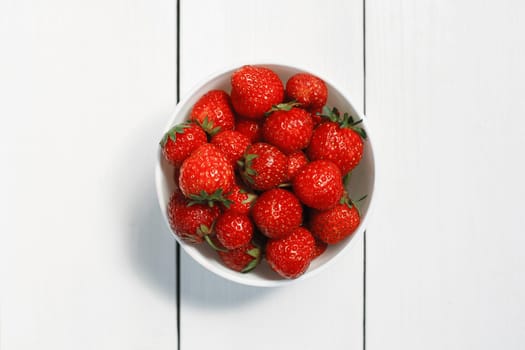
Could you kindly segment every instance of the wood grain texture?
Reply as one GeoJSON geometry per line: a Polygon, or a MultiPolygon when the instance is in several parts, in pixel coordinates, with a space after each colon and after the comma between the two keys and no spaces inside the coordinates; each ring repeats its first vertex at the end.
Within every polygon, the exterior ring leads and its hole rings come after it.
{"type": "MultiPolygon", "coordinates": [[[[270,347],[292,349],[362,349],[362,314],[363,270],[362,237],[357,237],[355,248],[337,262],[319,275],[284,288],[264,289],[246,287],[226,281],[206,271],[183,253],[181,261],[181,349],[188,349],[266,349],[270,347]]],[[[363,88],[363,62],[362,1],[334,1],[327,3],[315,1],[225,1],[219,2],[208,0],[190,1],[182,0],[181,6],[181,90],[183,94],[209,74],[226,66],[238,65],[254,62],[267,62],[286,63],[306,68],[328,77],[347,90],[358,108],[362,110],[363,88]]]]}
{"type": "Polygon", "coordinates": [[[525,342],[525,257],[522,250],[525,243],[523,206],[525,169],[523,159],[525,123],[523,117],[525,110],[524,89],[525,23],[521,18],[525,5],[517,1],[384,1],[367,1],[367,110],[374,132],[379,169],[376,208],[367,239],[367,349],[522,349],[525,342]]]}
{"type": "Polygon", "coordinates": [[[0,58],[0,156],[2,164],[0,175],[0,346],[1,350],[57,349],[174,349],[177,345],[174,242],[162,220],[155,195],[153,172],[160,133],[175,103],[175,5],[173,1],[102,1],[78,2],[53,0],[49,1],[1,1],[0,6],[0,40],[2,47],[0,58]]]}

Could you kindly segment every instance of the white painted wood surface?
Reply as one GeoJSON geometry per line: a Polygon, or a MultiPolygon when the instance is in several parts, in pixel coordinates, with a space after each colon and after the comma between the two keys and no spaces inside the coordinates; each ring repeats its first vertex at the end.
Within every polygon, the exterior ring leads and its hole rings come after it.
{"type": "Polygon", "coordinates": [[[175,104],[175,4],[172,0],[150,1],[12,1],[0,1],[0,160],[0,346],[1,350],[68,349],[177,349],[175,282],[175,245],[161,219],[154,188],[153,172],[159,134],[175,104]]]}
{"type": "MultiPolygon", "coordinates": [[[[355,248],[321,274],[285,288],[261,289],[246,287],[223,280],[204,270],[184,253],[181,258],[181,278],[180,323],[181,349],[262,349],[275,348],[298,349],[362,349],[363,283],[363,260],[362,237],[357,237],[355,248]]],[[[196,1],[181,1],[181,88],[182,94],[209,74],[226,66],[254,62],[278,62],[302,66],[326,76],[347,90],[358,108],[362,108],[363,92],[363,60],[362,1],[324,1],[224,1],[200,0],[196,1]]]]}
{"type": "MultiPolygon", "coordinates": [[[[177,322],[175,247],[157,208],[152,176],[158,138],[176,102],[176,1],[92,1],[88,3],[55,0],[45,1],[0,1],[0,161],[0,349],[176,349],[179,325],[181,349],[261,349],[270,347],[293,349],[361,349],[363,345],[363,263],[362,236],[350,253],[322,274],[284,289],[255,289],[226,282],[204,270],[185,255],[181,255],[180,326],[177,322]]],[[[366,0],[367,111],[380,164],[375,210],[367,232],[366,349],[521,349],[525,343],[525,258],[521,250],[525,243],[522,199],[525,195],[523,156],[524,110],[525,46],[522,2],[508,0],[496,2],[452,1],[366,0]]],[[[182,94],[207,75],[227,65],[258,61],[292,63],[321,73],[348,90],[358,108],[363,109],[363,1],[181,1],[180,81],[182,94]]]]}
{"type": "Polygon", "coordinates": [[[370,223],[367,238],[367,350],[389,349],[523,349],[525,345],[525,228],[523,199],[525,195],[524,138],[525,38],[524,3],[517,1],[428,1],[381,0],[366,2],[367,62],[367,113],[372,124],[380,166],[375,217],[370,223]]]}

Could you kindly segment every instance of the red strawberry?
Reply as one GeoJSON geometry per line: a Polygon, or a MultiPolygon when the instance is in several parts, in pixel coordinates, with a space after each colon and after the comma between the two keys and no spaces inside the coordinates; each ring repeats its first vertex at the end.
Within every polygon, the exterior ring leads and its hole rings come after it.
{"type": "Polygon", "coordinates": [[[303,152],[299,151],[293,153],[288,156],[287,169],[288,180],[291,180],[299,171],[302,167],[308,163],[308,160],[303,152]]]}
{"type": "Polygon", "coordinates": [[[231,211],[227,211],[220,215],[216,222],[215,227],[216,236],[219,242],[227,249],[231,250],[245,246],[250,242],[253,235],[253,224],[247,215],[241,214],[231,211]]]}
{"type": "Polygon", "coordinates": [[[236,131],[230,130],[226,130],[218,133],[211,138],[211,143],[218,147],[224,154],[229,161],[231,162],[232,166],[235,166],[237,161],[241,159],[244,153],[245,149],[249,146],[250,142],[248,138],[244,135],[236,131]]]}
{"type": "Polygon", "coordinates": [[[324,242],[319,239],[316,238],[315,241],[315,245],[313,253],[312,260],[315,259],[321,255],[326,251],[327,247],[327,243],[324,242]]]}
{"type": "Polygon", "coordinates": [[[324,119],[321,116],[322,112],[322,108],[309,108],[311,109],[307,109],[310,113],[314,127],[314,128],[326,119],[324,119]]]}
{"type": "Polygon", "coordinates": [[[329,209],[337,205],[342,196],[344,191],[341,172],[337,166],[333,162],[324,160],[317,160],[309,163],[302,168],[295,176],[292,181],[293,190],[302,203],[312,208],[323,210],[329,209]]]}
{"type": "Polygon", "coordinates": [[[276,187],[287,179],[287,157],[276,147],[266,143],[257,143],[249,146],[245,152],[244,158],[240,163],[240,170],[243,180],[252,188],[259,191],[267,190],[276,187]]]}
{"type": "Polygon", "coordinates": [[[253,206],[251,214],[258,229],[266,236],[270,238],[281,238],[287,236],[297,227],[302,223],[302,207],[299,201],[294,194],[282,189],[272,189],[261,194],[259,198],[253,206]]]}
{"type": "Polygon", "coordinates": [[[184,195],[196,202],[207,203],[212,206],[214,202],[225,202],[224,194],[228,193],[234,184],[235,181],[233,167],[220,150],[215,146],[211,144],[204,144],[192,153],[183,163],[180,169],[179,184],[181,190],[184,195]]]}
{"type": "Polygon", "coordinates": [[[266,258],[271,268],[283,277],[290,279],[297,278],[305,272],[309,266],[315,249],[315,240],[311,233],[306,229],[302,227],[297,227],[291,234],[284,238],[271,240],[266,244],[266,258]]]}
{"type": "Polygon", "coordinates": [[[236,271],[245,273],[250,271],[254,269],[260,261],[261,256],[261,252],[259,247],[256,246],[252,243],[250,243],[246,246],[242,247],[232,250],[226,251],[218,251],[219,256],[223,263],[229,268],[236,271]]]}
{"type": "Polygon", "coordinates": [[[284,87],[278,75],[270,69],[263,67],[259,67],[246,65],[240,68],[233,73],[231,79],[232,90],[231,91],[232,104],[236,112],[247,118],[258,119],[262,118],[267,111],[273,106],[282,102],[284,95],[284,87]]]}
{"type": "Polygon", "coordinates": [[[225,92],[221,90],[211,90],[201,97],[194,105],[189,118],[202,126],[209,134],[213,135],[219,131],[232,130],[234,126],[234,116],[231,105],[230,96],[225,92]]]}
{"type": "Polygon", "coordinates": [[[357,126],[361,121],[354,122],[352,117],[346,113],[342,117],[335,108],[330,111],[327,107],[323,114],[332,121],[322,123],[315,128],[307,150],[307,154],[311,161],[321,159],[330,160],[336,164],[341,170],[342,174],[345,175],[358,165],[363,155],[363,139],[367,139],[365,131],[357,126]]]}
{"type": "Polygon", "coordinates": [[[165,134],[160,143],[164,157],[174,166],[179,167],[186,158],[196,149],[201,145],[207,142],[207,138],[206,134],[201,127],[193,123],[183,123],[173,127],[167,132],[165,134]]]}
{"type": "Polygon", "coordinates": [[[227,209],[238,213],[247,215],[250,211],[251,207],[255,201],[257,197],[257,195],[248,191],[243,187],[235,184],[230,191],[226,196],[229,205],[227,209]]]}
{"type": "Polygon", "coordinates": [[[262,142],[262,120],[257,120],[242,118],[236,118],[235,130],[246,136],[250,141],[250,143],[262,142]]]}
{"type": "Polygon", "coordinates": [[[321,79],[308,73],[298,73],[291,77],[286,84],[286,93],[287,97],[300,103],[305,108],[321,108],[326,104],[328,93],[326,85],[321,79]]]}
{"type": "Polygon", "coordinates": [[[219,206],[211,207],[201,204],[189,205],[189,200],[184,197],[180,192],[175,192],[170,199],[168,206],[168,216],[170,225],[175,234],[182,238],[184,240],[191,243],[201,243],[203,240],[203,235],[209,231],[215,219],[219,216],[220,212],[219,206]]]}
{"type": "Polygon", "coordinates": [[[325,211],[313,211],[310,217],[310,228],[313,234],[321,240],[329,244],[334,244],[339,242],[354,233],[360,222],[360,215],[355,205],[344,203],[346,204],[339,204],[334,207],[325,211]]]}
{"type": "Polygon", "coordinates": [[[295,104],[281,104],[276,106],[274,111],[268,116],[263,125],[263,138],[269,143],[277,147],[286,154],[289,154],[307,147],[310,141],[313,129],[313,122],[309,113],[303,109],[292,107],[295,104]]]}

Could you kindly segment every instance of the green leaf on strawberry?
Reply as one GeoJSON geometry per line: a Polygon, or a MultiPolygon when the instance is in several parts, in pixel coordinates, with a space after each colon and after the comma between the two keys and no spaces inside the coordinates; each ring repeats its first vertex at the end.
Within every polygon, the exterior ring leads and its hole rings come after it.
{"type": "Polygon", "coordinates": [[[179,124],[174,126],[167,131],[159,143],[161,147],[165,146],[168,140],[168,138],[172,140],[174,143],[176,140],[176,133],[180,134],[184,133],[184,129],[188,128],[190,126],[189,123],[185,122],[186,123],[179,124]]]}
{"type": "Polygon", "coordinates": [[[247,264],[241,271],[242,273],[246,273],[254,269],[258,264],[260,262],[261,256],[260,248],[259,247],[255,247],[246,251],[246,253],[254,258],[254,259],[247,264]]]}
{"type": "Polygon", "coordinates": [[[353,130],[359,134],[362,139],[367,139],[367,135],[365,130],[357,125],[363,122],[362,119],[355,121],[353,117],[349,114],[345,112],[342,117],[336,106],[331,109],[327,106],[324,106],[321,113],[316,114],[338,124],[343,128],[348,128],[353,130]]]}
{"type": "Polygon", "coordinates": [[[289,102],[277,104],[278,105],[273,105],[265,114],[265,116],[269,116],[272,113],[276,111],[290,111],[292,108],[301,106],[301,103],[298,102],[294,100],[289,102]]]}
{"type": "Polygon", "coordinates": [[[256,248],[251,249],[246,252],[249,255],[255,258],[259,257],[260,253],[260,250],[257,246],[256,248]]]}
{"type": "Polygon", "coordinates": [[[241,160],[237,162],[241,170],[241,174],[243,178],[251,184],[254,182],[253,177],[257,175],[257,171],[252,168],[252,163],[254,159],[258,157],[258,155],[256,154],[247,154],[244,156],[244,160],[241,160]]]}
{"type": "Polygon", "coordinates": [[[218,247],[213,241],[210,237],[209,235],[205,235],[204,238],[205,240],[211,248],[217,251],[223,252],[227,252],[229,250],[222,248],[218,247]]]}
{"type": "Polygon", "coordinates": [[[245,204],[253,203],[257,197],[258,196],[252,193],[247,193],[247,198],[240,203],[245,204]]]}
{"type": "Polygon", "coordinates": [[[360,206],[357,204],[367,198],[367,195],[362,196],[362,197],[355,201],[351,199],[349,195],[345,192],[343,196],[341,198],[339,203],[345,205],[349,208],[355,207],[360,217],[361,217],[361,213],[360,206]]]}
{"type": "Polygon", "coordinates": [[[197,122],[208,135],[213,136],[218,133],[221,129],[221,127],[220,126],[214,127],[214,123],[206,116],[202,122],[198,121],[197,122]]]}
{"type": "Polygon", "coordinates": [[[227,209],[232,204],[231,200],[227,199],[224,194],[222,189],[217,189],[214,193],[210,194],[203,190],[197,195],[193,194],[189,194],[190,201],[187,206],[191,206],[197,204],[206,204],[212,208],[216,203],[222,203],[227,209]]]}

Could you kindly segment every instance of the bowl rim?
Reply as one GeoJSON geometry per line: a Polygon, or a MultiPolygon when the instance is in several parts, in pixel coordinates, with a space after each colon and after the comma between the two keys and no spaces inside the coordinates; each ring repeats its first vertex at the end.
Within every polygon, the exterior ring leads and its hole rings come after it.
{"type": "Polygon", "coordinates": [[[247,63],[230,65],[211,73],[204,78],[199,80],[192,88],[181,97],[170,116],[168,122],[163,129],[163,134],[172,127],[175,120],[180,111],[186,104],[189,99],[193,96],[205,85],[210,81],[215,79],[225,74],[230,73],[245,65],[260,66],[272,69],[276,67],[280,69],[287,69],[298,70],[303,73],[308,73],[317,76],[334,89],[345,99],[354,110],[358,117],[363,120],[362,124],[365,128],[367,133],[367,148],[372,160],[372,164],[373,174],[370,193],[367,194],[368,206],[366,214],[361,220],[359,225],[350,241],[338,252],[332,257],[314,270],[307,272],[298,278],[294,279],[264,280],[252,280],[244,278],[244,273],[232,274],[225,270],[220,269],[208,262],[208,258],[201,254],[195,254],[193,250],[186,249],[187,243],[174,234],[170,226],[165,206],[162,200],[163,195],[162,180],[164,176],[161,165],[163,157],[160,147],[156,147],[155,184],[158,203],[165,223],[169,230],[171,236],[175,239],[185,252],[200,264],[205,269],[227,280],[244,285],[258,287],[275,287],[288,285],[299,281],[303,281],[323,271],[349,251],[351,246],[355,244],[357,236],[362,235],[366,228],[369,218],[374,206],[375,189],[377,182],[377,170],[376,157],[373,148],[370,130],[366,116],[357,109],[348,94],[341,88],[325,77],[300,66],[292,66],[288,64],[276,62],[269,63],[263,62],[249,62],[247,63]]]}

